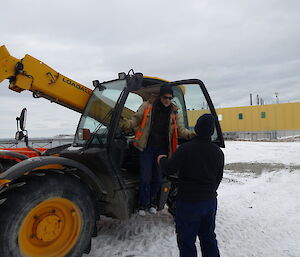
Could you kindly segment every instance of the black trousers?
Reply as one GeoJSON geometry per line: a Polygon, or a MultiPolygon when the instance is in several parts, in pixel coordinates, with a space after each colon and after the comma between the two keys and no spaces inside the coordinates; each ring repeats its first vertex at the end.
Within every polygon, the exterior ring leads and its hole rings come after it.
{"type": "Polygon", "coordinates": [[[216,238],[215,229],[215,219],[217,208],[217,199],[212,199],[196,202],[189,202],[177,201],[176,208],[176,213],[175,220],[176,224],[177,242],[180,253],[180,257],[197,257],[197,250],[195,244],[196,239],[198,235],[198,237],[200,242],[202,257],[216,257],[220,256],[216,238]]]}
{"type": "Polygon", "coordinates": [[[162,149],[153,147],[147,147],[144,151],[140,153],[139,162],[140,160],[140,179],[139,198],[139,202],[140,206],[147,207],[156,200],[159,191],[161,186],[162,172],[160,168],[157,163],[157,159],[158,155],[163,154],[167,154],[162,149]]]}

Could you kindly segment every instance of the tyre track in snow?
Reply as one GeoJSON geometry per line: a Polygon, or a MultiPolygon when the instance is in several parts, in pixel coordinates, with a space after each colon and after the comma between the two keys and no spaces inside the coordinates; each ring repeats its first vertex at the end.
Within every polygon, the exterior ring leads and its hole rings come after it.
{"type": "Polygon", "coordinates": [[[145,217],[138,216],[137,214],[133,215],[128,221],[120,221],[105,217],[101,217],[101,220],[98,225],[98,236],[94,239],[93,239],[91,252],[88,256],[94,257],[98,256],[109,257],[117,256],[124,257],[141,257],[164,256],[176,256],[178,251],[177,250],[176,240],[173,219],[166,209],[155,215],[147,213],[145,217]]]}
{"type": "MultiPolygon", "coordinates": [[[[297,181],[300,181],[300,170],[295,170],[290,173],[287,169],[282,171],[264,172],[259,176],[254,172],[237,172],[225,171],[223,181],[219,188],[218,205],[219,205],[216,223],[216,231],[222,257],[296,257],[300,257],[300,248],[298,244],[300,240],[300,203],[299,199],[300,193],[300,188],[297,181]]],[[[98,236],[93,239],[91,253],[84,256],[93,257],[99,256],[108,257],[150,257],[159,256],[163,257],[178,256],[174,224],[171,216],[166,209],[155,215],[147,214],[144,218],[136,215],[125,222],[103,217],[98,225],[98,236]]],[[[199,252],[198,239],[196,244],[199,252]]]]}
{"type": "MultiPolygon", "coordinates": [[[[264,169],[260,172],[243,170],[225,171],[223,180],[218,191],[218,210],[216,224],[216,231],[222,257],[282,257],[300,257],[300,248],[298,244],[300,240],[300,189],[299,185],[300,177],[300,169],[291,171],[284,166],[282,170],[272,171],[264,169]]],[[[84,257],[157,257],[178,256],[175,231],[172,217],[166,209],[155,215],[147,214],[144,218],[134,214],[128,221],[120,221],[103,217],[98,225],[98,236],[92,240],[92,248],[90,254],[84,257]]],[[[197,247],[199,251],[199,244],[197,239],[197,247]]]]}

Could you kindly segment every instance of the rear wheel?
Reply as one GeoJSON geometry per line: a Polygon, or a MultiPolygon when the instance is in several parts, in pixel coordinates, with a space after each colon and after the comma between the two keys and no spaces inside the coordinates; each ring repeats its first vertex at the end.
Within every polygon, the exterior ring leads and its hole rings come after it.
{"type": "Polygon", "coordinates": [[[24,185],[13,187],[5,194],[6,201],[0,207],[0,256],[11,257],[17,257],[21,256],[32,257],[59,257],[66,256],[73,257],[81,256],[89,246],[95,223],[95,210],[93,201],[89,189],[84,185],[77,178],[60,174],[52,174],[43,176],[35,176],[27,179],[24,185]]]}

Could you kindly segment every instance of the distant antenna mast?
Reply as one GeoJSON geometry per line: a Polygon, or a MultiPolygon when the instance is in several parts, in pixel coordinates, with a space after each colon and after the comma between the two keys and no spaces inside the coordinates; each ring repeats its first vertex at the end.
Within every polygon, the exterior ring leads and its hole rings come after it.
{"type": "Polygon", "coordinates": [[[277,92],[275,92],[276,104],[279,104],[279,93],[277,92]]]}
{"type": "Polygon", "coordinates": [[[263,105],[264,103],[264,102],[263,98],[260,98],[260,105],[263,105]]]}

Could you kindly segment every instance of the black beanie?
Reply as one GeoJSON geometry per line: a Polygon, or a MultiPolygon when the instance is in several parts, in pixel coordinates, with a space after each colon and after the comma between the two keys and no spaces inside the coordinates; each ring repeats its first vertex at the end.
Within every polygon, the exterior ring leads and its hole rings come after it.
{"type": "Polygon", "coordinates": [[[167,85],[164,85],[160,87],[160,94],[158,95],[162,96],[166,94],[171,94],[173,97],[173,91],[172,87],[167,85]]]}
{"type": "Polygon", "coordinates": [[[213,136],[215,125],[215,120],[212,114],[204,114],[200,117],[199,117],[194,128],[195,131],[198,137],[203,138],[211,138],[212,134],[213,136]]]}

